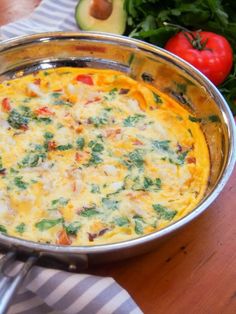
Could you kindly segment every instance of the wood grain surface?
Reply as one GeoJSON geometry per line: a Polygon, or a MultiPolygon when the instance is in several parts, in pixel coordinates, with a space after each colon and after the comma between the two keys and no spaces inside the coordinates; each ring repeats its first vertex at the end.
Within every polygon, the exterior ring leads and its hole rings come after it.
{"type": "MultiPolygon", "coordinates": [[[[144,312],[150,314],[236,314],[236,168],[228,183],[218,198],[204,214],[180,231],[173,237],[164,243],[156,250],[148,254],[125,261],[97,267],[90,272],[99,275],[112,276],[125,288],[129,291],[144,312]]],[[[27,15],[39,4],[40,0],[0,0],[0,26],[27,15]]]]}

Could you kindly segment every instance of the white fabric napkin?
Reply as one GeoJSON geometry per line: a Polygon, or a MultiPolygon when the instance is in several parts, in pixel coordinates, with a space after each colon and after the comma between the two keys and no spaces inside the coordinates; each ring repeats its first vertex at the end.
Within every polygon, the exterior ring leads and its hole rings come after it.
{"type": "MultiPolygon", "coordinates": [[[[34,266],[23,285],[23,286],[14,299],[12,305],[9,310],[8,314],[58,314],[62,313],[71,314],[130,314],[141,314],[142,312],[126,291],[111,278],[106,278],[94,276],[86,274],[77,274],[34,266]]],[[[18,36],[42,32],[55,31],[74,31],[79,30],[74,17],[74,13],[78,0],[43,0],[33,13],[26,18],[20,20],[0,27],[1,39],[8,39],[18,36]]],[[[20,267],[20,262],[16,267],[20,267]]]]}

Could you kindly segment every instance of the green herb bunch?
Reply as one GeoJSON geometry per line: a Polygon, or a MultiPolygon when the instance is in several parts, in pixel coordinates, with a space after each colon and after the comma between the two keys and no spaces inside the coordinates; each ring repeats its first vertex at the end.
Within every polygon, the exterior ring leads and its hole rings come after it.
{"type": "Polygon", "coordinates": [[[165,23],[175,24],[186,28],[190,30],[199,30],[210,31],[225,36],[231,44],[234,52],[234,66],[228,78],[218,88],[223,94],[229,104],[234,115],[236,115],[236,0],[164,0],[125,0],[124,6],[128,16],[128,20],[127,35],[136,38],[141,39],[156,45],[163,47],[169,38],[179,31],[178,27],[165,25],[165,23]]]}

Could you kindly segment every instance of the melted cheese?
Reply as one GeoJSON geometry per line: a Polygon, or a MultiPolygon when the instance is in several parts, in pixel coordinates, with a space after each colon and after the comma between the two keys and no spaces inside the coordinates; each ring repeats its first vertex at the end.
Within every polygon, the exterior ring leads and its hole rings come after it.
{"type": "Polygon", "coordinates": [[[141,236],[163,228],[179,219],[194,209],[204,195],[209,174],[209,156],[206,142],[199,125],[189,119],[189,113],[173,100],[151,86],[135,81],[119,72],[107,70],[68,68],[58,68],[36,73],[12,80],[3,82],[0,86],[1,119],[0,134],[1,139],[0,152],[0,231],[10,235],[38,242],[66,245],[91,245],[117,242],[141,236]]]}

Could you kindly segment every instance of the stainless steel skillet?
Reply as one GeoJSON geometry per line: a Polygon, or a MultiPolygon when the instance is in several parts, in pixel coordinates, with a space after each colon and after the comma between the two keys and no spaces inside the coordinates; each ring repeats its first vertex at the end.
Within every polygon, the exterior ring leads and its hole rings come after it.
{"type": "Polygon", "coordinates": [[[201,203],[189,214],[166,228],[148,235],[133,240],[112,244],[82,247],[59,246],[32,242],[0,234],[0,244],[3,250],[8,253],[0,263],[0,272],[5,273],[5,266],[13,261],[19,253],[25,255],[28,259],[22,270],[13,280],[2,274],[0,280],[0,313],[4,313],[9,303],[10,298],[29,270],[39,257],[40,264],[44,259],[61,261],[71,269],[80,270],[89,264],[112,261],[129,257],[143,253],[152,249],[168,236],[194,219],[209,206],[222,190],[233,169],[236,157],[235,146],[236,136],[234,120],[225,101],[219,92],[202,74],[185,62],[160,48],[135,40],[124,37],[99,33],[84,33],[47,33],[23,37],[3,42],[0,47],[0,81],[33,72],[37,70],[63,66],[109,68],[119,70],[136,79],[147,81],[177,100],[180,104],[198,117],[202,119],[202,129],[208,143],[211,161],[211,171],[208,188],[205,196],[201,203]]]}

